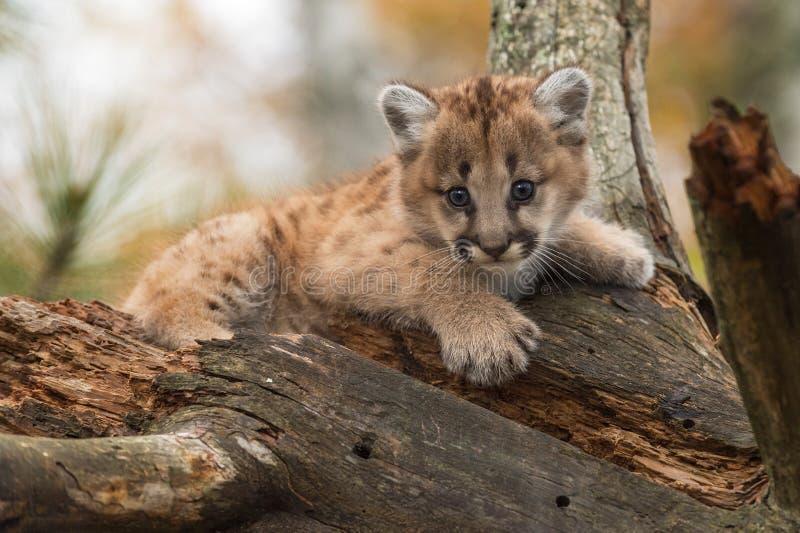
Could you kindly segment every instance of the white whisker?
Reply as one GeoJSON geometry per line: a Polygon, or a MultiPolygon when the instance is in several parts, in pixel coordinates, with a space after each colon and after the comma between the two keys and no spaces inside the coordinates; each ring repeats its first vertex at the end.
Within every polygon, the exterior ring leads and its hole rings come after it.
{"type": "Polygon", "coordinates": [[[538,250],[536,254],[538,256],[537,258],[541,260],[540,266],[542,266],[542,271],[545,276],[549,279],[552,285],[556,287],[560,294],[563,294],[560,288],[552,276],[549,272],[549,265],[547,261],[544,257],[538,255],[538,250]]]}
{"type": "Polygon", "coordinates": [[[558,259],[557,257],[552,255],[546,250],[542,248],[542,253],[551,260],[554,265],[553,270],[556,276],[560,278],[563,282],[567,284],[574,293],[574,289],[567,279],[563,276],[559,270],[560,269],[566,270],[568,272],[572,275],[575,276],[572,272],[567,269],[558,259]]]}
{"type": "Polygon", "coordinates": [[[452,255],[448,254],[448,255],[434,262],[426,268],[426,273],[431,271],[436,270],[447,265],[450,261],[454,261],[456,259],[452,255]]]}
{"type": "Polygon", "coordinates": [[[561,273],[559,269],[564,268],[557,259],[550,255],[546,250],[542,249],[541,251],[544,255],[543,259],[544,259],[551,271],[574,292],[573,288],[569,282],[561,273]]]}
{"type": "Polygon", "coordinates": [[[581,281],[585,281],[583,277],[572,271],[569,267],[571,267],[587,275],[591,279],[595,278],[588,272],[576,264],[574,259],[569,256],[562,251],[543,245],[542,248],[543,253],[546,253],[553,257],[563,270],[575,278],[581,281]]]}
{"type": "Polygon", "coordinates": [[[448,253],[451,249],[450,245],[444,247],[438,248],[423,254],[410,260],[402,265],[400,266],[407,266],[407,265],[420,260],[427,257],[447,251],[448,253]]]}

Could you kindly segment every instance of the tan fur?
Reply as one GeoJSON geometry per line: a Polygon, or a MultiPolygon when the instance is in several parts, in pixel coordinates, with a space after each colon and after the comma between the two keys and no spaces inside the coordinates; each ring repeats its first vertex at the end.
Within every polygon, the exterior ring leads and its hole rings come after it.
{"type": "MultiPolygon", "coordinates": [[[[548,257],[569,273],[571,265],[599,282],[640,287],[652,276],[653,260],[636,234],[583,215],[580,208],[590,183],[583,112],[586,103],[567,91],[577,83],[588,83],[582,72],[571,70],[537,93],[543,81],[526,78],[482,77],[434,90],[395,85],[385,91],[382,103],[399,148],[398,153],[375,166],[370,172],[322,190],[300,193],[245,212],[216,218],[192,231],[147,268],[126,303],[152,339],[172,349],[206,338],[229,338],[237,327],[257,327],[276,332],[324,332],[332,310],[346,309],[399,325],[428,328],[441,342],[443,360],[448,368],[480,384],[499,384],[526,368],[529,352],[535,348],[540,329],[503,296],[516,296],[522,291],[501,286],[495,275],[508,278],[528,269],[540,275],[548,257]],[[508,200],[512,182],[525,178],[538,184],[534,198],[519,204],[508,200]],[[467,186],[473,202],[471,209],[455,209],[446,200],[448,188],[467,186]],[[579,110],[565,119],[547,102],[563,102],[568,116],[571,105],[579,110]],[[483,250],[508,245],[497,261],[483,250]],[[456,242],[467,243],[469,261],[456,252],[456,242]]],[[[591,86],[577,85],[585,93],[591,86]]]]}

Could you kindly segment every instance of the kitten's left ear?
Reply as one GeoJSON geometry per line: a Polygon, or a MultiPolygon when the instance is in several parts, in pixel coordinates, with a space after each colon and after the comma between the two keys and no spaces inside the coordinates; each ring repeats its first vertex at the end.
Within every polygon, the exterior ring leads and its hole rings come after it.
{"type": "Polygon", "coordinates": [[[557,70],[544,79],[534,91],[533,100],[534,106],[542,112],[549,119],[551,127],[556,130],[560,144],[573,145],[581,144],[585,140],[588,130],[586,116],[586,112],[592,91],[592,83],[586,72],[578,68],[570,67],[557,70]]]}

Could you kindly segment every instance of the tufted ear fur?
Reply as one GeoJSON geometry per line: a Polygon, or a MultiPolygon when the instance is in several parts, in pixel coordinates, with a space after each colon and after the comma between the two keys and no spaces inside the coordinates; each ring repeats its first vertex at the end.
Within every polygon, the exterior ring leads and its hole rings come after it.
{"type": "Polygon", "coordinates": [[[567,145],[578,145],[584,142],[588,132],[586,112],[592,91],[592,83],[586,72],[578,68],[570,67],[557,70],[542,81],[534,91],[533,100],[534,106],[542,112],[550,121],[551,127],[557,132],[559,143],[567,145]]]}
{"type": "Polygon", "coordinates": [[[379,105],[387,124],[391,131],[395,142],[400,152],[404,152],[415,149],[422,140],[425,124],[435,118],[438,113],[438,108],[435,102],[419,90],[403,84],[392,84],[385,87],[381,92],[379,98],[379,105]]]}

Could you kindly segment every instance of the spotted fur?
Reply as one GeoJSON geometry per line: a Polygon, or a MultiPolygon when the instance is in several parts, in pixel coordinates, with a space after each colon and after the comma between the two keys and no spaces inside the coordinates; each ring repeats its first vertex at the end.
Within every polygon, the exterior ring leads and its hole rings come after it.
{"type": "Polygon", "coordinates": [[[350,310],[403,327],[428,328],[439,338],[446,367],[480,385],[500,384],[526,368],[529,353],[536,348],[540,329],[509,301],[533,287],[549,265],[561,276],[583,273],[589,280],[641,288],[653,274],[653,259],[636,234],[582,214],[590,177],[586,117],[592,83],[582,70],[560,69],[544,79],[484,76],[434,90],[395,82],[382,91],[379,102],[398,150],[367,173],[317,191],[305,191],[242,213],[215,218],[192,231],[147,268],[126,303],[153,340],[173,349],[200,339],[227,338],[241,325],[276,332],[326,332],[327,318],[336,310],[350,310]],[[467,189],[470,204],[457,208],[447,198],[453,188],[467,189]],[[529,181],[534,194],[522,201],[512,196],[511,189],[519,181],[529,181]]]}

